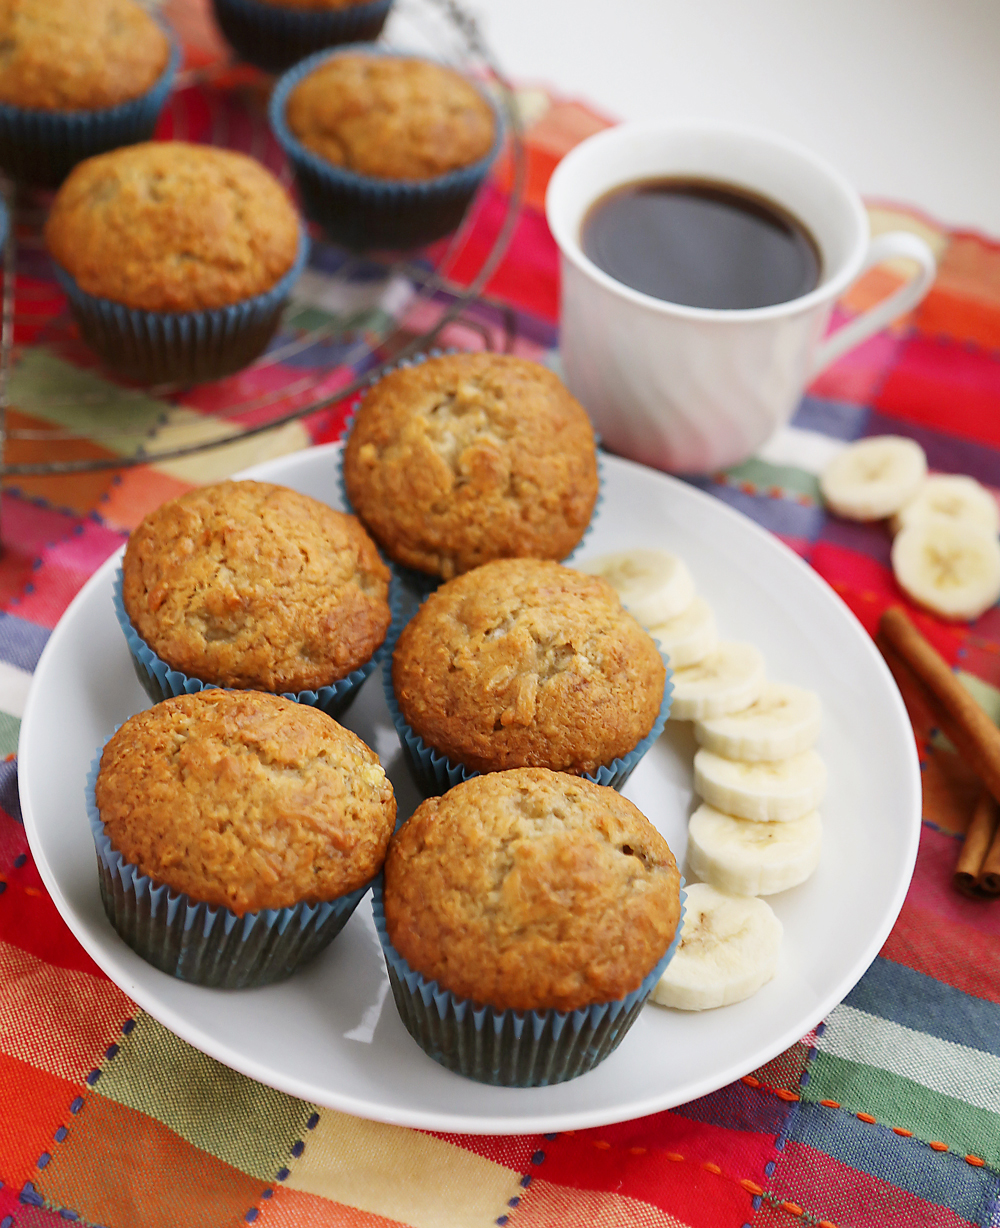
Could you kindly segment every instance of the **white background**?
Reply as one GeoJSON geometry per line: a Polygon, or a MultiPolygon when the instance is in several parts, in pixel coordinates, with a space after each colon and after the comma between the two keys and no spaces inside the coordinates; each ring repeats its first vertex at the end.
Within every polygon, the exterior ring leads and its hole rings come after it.
{"type": "Polygon", "coordinates": [[[711,118],[766,126],[804,143],[836,165],[863,194],[917,205],[945,224],[982,228],[1000,238],[1000,0],[468,0],[504,70],[517,82],[547,84],[622,118],[711,118]]]}

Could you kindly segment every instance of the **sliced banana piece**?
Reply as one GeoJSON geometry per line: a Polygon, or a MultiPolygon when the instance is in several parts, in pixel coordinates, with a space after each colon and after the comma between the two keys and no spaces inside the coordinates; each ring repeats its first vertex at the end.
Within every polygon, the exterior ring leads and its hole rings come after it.
{"type": "Polygon", "coordinates": [[[708,884],[696,883],[688,886],[681,939],[677,950],[652,993],[652,1000],[662,1005],[685,1010],[703,1010],[736,1003],[751,996],[775,975],[782,936],[782,926],[769,905],[761,899],[724,894],[708,884]]]}
{"type": "Polygon", "coordinates": [[[695,665],[675,670],[672,679],[674,688],[670,716],[674,720],[704,720],[745,709],[757,700],[765,684],[765,666],[763,656],[754,645],[741,642],[721,642],[714,651],[695,665]]]}
{"type": "Polygon", "coordinates": [[[897,512],[916,494],[927,473],[926,457],[922,448],[911,439],[893,436],[875,436],[849,445],[832,460],[820,477],[820,490],[830,510],[843,517],[863,521],[881,519],[897,512]]]}
{"type": "Polygon", "coordinates": [[[916,522],[931,519],[943,519],[955,522],[978,524],[995,535],[1000,533],[1000,509],[994,496],[981,484],[968,476],[956,474],[933,474],[928,476],[912,499],[891,519],[890,528],[894,534],[916,522]]]}
{"type": "Polygon", "coordinates": [[[913,600],[947,619],[959,620],[974,619],[1000,599],[1000,544],[994,534],[985,528],[967,523],[932,519],[917,522],[902,530],[894,540],[891,552],[892,568],[898,583],[913,600]]]}
{"type": "Polygon", "coordinates": [[[577,565],[579,570],[602,577],[615,588],[625,608],[645,627],[663,624],[686,610],[695,597],[695,585],[687,566],[680,558],[661,550],[636,549],[587,560],[577,565]]]}
{"type": "Polygon", "coordinates": [[[760,822],[787,822],[802,818],[821,803],[824,794],[827,775],[825,764],[816,751],[810,750],[780,761],[749,763],[727,759],[701,748],[694,757],[694,790],[708,803],[723,813],[760,822]]]}
{"type": "Polygon", "coordinates": [[[702,804],[689,821],[687,855],[691,869],[698,877],[721,891],[736,895],[753,896],[775,894],[804,882],[814,871],[819,863],[822,839],[822,825],[818,812],[812,811],[799,819],[787,822],[757,822],[727,815],[707,804],[702,804]]]}
{"type": "Polygon", "coordinates": [[[668,621],[648,628],[650,636],[659,641],[662,650],[668,657],[672,669],[686,668],[701,661],[718,646],[718,633],[713,610],[703,598],[696,596],[686,610],[668,621]]]}
{"type": "Polygon", "coordinates": [[[820,701],[816,693],[790,684],[767,682],[755,703],[740,712],[697,722],[694,728],[695,737],[701,746],[728,759],[757,762],[786,759],[812,747],[819,734],[821,719],[820,701]]]}

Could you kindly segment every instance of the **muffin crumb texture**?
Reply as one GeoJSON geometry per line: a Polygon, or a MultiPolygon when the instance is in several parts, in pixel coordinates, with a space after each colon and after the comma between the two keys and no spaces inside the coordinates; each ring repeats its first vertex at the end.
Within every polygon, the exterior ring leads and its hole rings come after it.
{"type": "Polygon", "coordinates": [[[293,265],[299,246],[299,221],[291,202],[278,181],[256,160],[230,150],[174,141],[137,144],[93,157],[75,167],[57,193],[44,231],[48,251],[86,293],[141,310],[179,312],[220,308],[270,291],[293,265]]]}
{"type": "Polygon", "coordinates": [[[100,110],[137,98],[151,88],[166,68],[170,53],[169,38],[136,0],[0,0],[0,102],[28,109],[51,111],[100,110]]]}
{"type": "Polygon", "coordinates": [[[360,739],[317,710],[276,696],[212,690],[167,700],[129,719],[105,745],[96,786],[96,803],[113,848],[150,878],[201,902],[243,913],[327,901],[357,889],[379,872],[394,824],[396,807],[392,788],[374,753],[360,739]]]}
{"type": "Polygon", "coordinates": [[[449,578],[497,557],[565,558],[575,548],[590,522],[599,487],[594,435],[585,411],[554,374],[538,364],[511,356],[482,353],[443,356],[388,374],[364,397],[343,454],[345,484],[354,508],[393,559],[415,569],[449,578]]]}
{"type": "Polygon", "coordinates": [[[473,778],[440,797],[425,801],[391,841],[385,867],[385,913],[389,939],[412,967],[461,998],[502,1009],[566,1011],[617,999],[639,987],[672,942],[680,916],[679,873],[667,843],[638,809],[613,790],[539,769],[526,769],[473,778]]]}
{"type": "Polygon", "coordinates": [[[286,106],[286,121],[292,134],[308,149],[333,165],[367,176],[391,180],[426,180],[469,165],[488,155],[495,139],[495,119],[491,108],[475,87],[453,70],[424,59],[356,54],[337,54],[311,72],[291,91],[286,106]]]}
{"type": "Polygon", "coordinates": [[[286,487],[248,481],[222,483],[190,492],[152,512],[130,536],[123,563],[123,601],[133,627],[162,660],[193,677],[222,686],[291,693],[331,685],[368,661],[384,640],[390,621],[388,594],[389,571],[358,520],[286,487]]]}
{"type": "Polygon", "coordinates": [[[662,702],[666,672],[655,643],[623,607],[612,587],[602,580],[548,561],[497,560],[447,583],[430,595],[400,635],[393,657],[392,676],[396,697],[405,720],[432,748],[473,770],[487,772],[533,766],[586,774],[630,752],[652,728],[662,702]]]}

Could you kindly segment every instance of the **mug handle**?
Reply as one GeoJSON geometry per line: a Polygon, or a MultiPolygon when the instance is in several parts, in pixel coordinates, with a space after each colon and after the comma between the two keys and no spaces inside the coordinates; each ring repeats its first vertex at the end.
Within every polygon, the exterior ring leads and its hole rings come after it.
{"type": "Polygon", "coordinates": [[[838,329],[819,344],[813,354],[807,379],[812,380],[836,360],[853,348],[917,305],[929,290],[936,273],[936,259],[928,244],[914,233],[899,231],[878,236],[871,242],[859,275],[876,265],[894,258],[905,257],[916,261],[919,267],[915,275],[886,298],[838,329]]]}

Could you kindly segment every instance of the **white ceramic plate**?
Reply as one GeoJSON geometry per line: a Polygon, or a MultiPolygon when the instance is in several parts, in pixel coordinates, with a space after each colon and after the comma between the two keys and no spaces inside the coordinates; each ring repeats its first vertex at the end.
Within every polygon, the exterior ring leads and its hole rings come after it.
{"type": "MultiPolygon", "coordinates": [[[[111,585],[116,555],[93,576],[59,622],[38,664],[21,728],[19,770],[22,809],[32,852],[48,889],[70,929],[110,978],[150,1014],[193,1045],[247,1075],[304,1099],[365,1117],[426,1129],[478,1133],[545,1132],[596,1125],[645,1115],[701,1096],[749,1072],[805,1035],[855,984],[879,950],[902,904],[915,859],[920,819],[920,784],[914,742],[899,694],[866,633],[830,588],[778,540],[720,502],[674,479],[622,460],[604,460],[605,498],[584,549],[587,555],[635,546],[658,546],[681,554],[717,615],[724,637],[754,641],[765,653],[770,676],[816,689],[823,701],[825,723],[819,747],[829,766],[824,852],[818,872],[807,884],[770,899],[786,930],[779,974],[744,1004],[692,1015],[648,1006],[616,1052],[595,1071],[557,1087],[525,1090],[490,1088],[454,1075],[430,1060],[407,1034],[394,1009],[367,899],[326,953],[287,982],[260,990],[227,992],[187,985],[151,968],[118,938],[103,914],[83,795],[85,774],[98,745],[129,715],[149,705],[133,673],[112,609],[111,585]]],[[[681,863],[692,804],[690,726],[672,725],[635,771],[625,792],[665,835],[681,863]]],[[[418,803],[375,676],[365,686],[346,722],[378,752],[396,788],[402,816],[418,803]]],[[[281,482],[338,507],[337,447],[327,445],[259,466],[243,475],[281,482]]]]}

